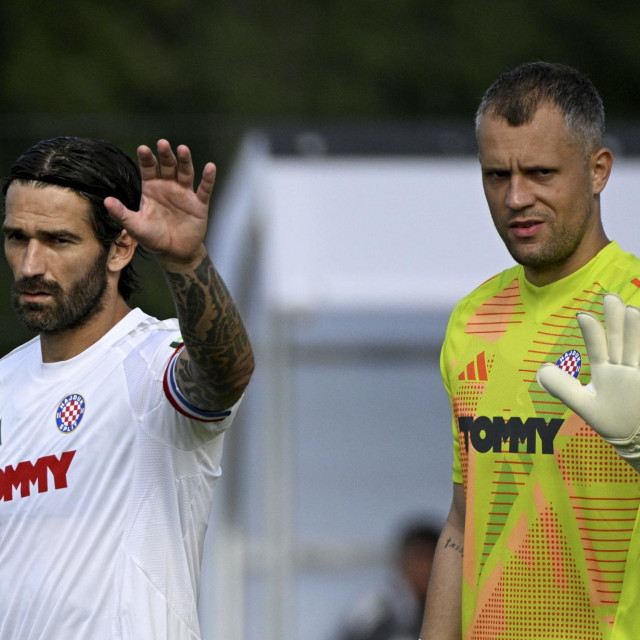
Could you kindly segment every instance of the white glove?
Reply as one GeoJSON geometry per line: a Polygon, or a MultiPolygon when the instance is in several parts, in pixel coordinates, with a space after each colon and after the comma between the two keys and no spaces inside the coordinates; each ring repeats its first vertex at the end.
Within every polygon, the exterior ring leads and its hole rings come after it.
{"type": "Polygon", "coordinates": [[[605,329],[599,320],[590,313],[578,312],[576,316],[582,332],[591,368],[591,384],[584,386],[572,376],[551,363],[542,364],[537,373],[538,383],[549,393],[560,400],[581,417],[599,434],[616,449],[617,453],[640,473],[640,308],[626,305],[617,294],[605,294],[604,299],[605,329]]]}

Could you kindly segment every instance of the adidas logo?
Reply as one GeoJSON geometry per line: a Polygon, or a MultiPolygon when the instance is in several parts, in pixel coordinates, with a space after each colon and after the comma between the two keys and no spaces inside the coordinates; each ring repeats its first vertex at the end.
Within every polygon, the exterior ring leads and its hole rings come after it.
{"type": "Polygon", "coordinates": [[[488,376],[485,358],[485,352],[482,352],[477,355],[475,359],[468,363],[465,369],[458,377],[459,380],[478,381],[488,381],[488,376]]]}

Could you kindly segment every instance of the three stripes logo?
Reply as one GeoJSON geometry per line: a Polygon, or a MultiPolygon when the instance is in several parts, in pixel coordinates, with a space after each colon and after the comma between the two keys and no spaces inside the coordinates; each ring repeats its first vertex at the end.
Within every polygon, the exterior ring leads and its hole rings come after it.
{"type": "Polygon", "coordinates": [[[488,381],[488,373],[487,364],[484,351],[475,356],[477,357],[467,364],[465,369],[459,374],[458,378],[459,380],[474,381],[488,381]]]}

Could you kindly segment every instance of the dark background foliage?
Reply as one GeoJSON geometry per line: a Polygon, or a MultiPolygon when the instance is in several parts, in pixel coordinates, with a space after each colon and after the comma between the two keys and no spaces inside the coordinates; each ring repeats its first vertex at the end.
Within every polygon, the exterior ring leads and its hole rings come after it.
{"type": "MultiPolygon", "coordinates": [[[[609,4],[590,0],[486,1],[378,0],[164,0],[53,2],[25,0],[2,4],[0,27],[0,171],[4,176],[15,156],[39,139],[59,135],[86,135],[110,139],[133,155],[138,143],[152,144],[160,136],[191,145],[198,166],[212,158],[217,164],[223,182],[239,140],[247,129],[289,122],[358,124],[403,123],[459,120],[469,127],[481,93],[499,73],[526,60],[543,59],[571,64],[589,75],[603,95],[610,122],[635,122],[639,112],[640,44],[636,31],[640,20],[640,4],[624,0],[609,4]]],[[[142,265],[148,292],[136,301],[156,315],[172,314],[167,296],[157,295],[163,284],[151,265],[142,265]]],[[[26,338],[5,302],[0,303],[0,348],[2,352],[26,338]]],[[[0,300],[6,300],[10,275],[3,263],[0,273],[0,300]]]]}

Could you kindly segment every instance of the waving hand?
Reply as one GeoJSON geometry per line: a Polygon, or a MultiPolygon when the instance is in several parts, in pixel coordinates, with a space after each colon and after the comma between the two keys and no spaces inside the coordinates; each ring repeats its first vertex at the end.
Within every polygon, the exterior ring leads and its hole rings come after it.
{"type": "Polygon", "coordinates": [[[138,243],[153,253],[164,270],[175,305],[185,347],[178,358],[175,374],[180,389],[190,403],[204,410],[228,409],[239,399],[253,372],[253,357],[250,343],[238,309],[208,255],[203,242],[206,232],[210,200],[217,171],[213,163],[206,163],[199,183],[195,189],[195,172],[189,148],[181,144],[174,152],[168,141],[162,139],[157,142],[157,158],[148,146],[138,147],[138,158],[142,179],[142,194],[139,211],[131,211],[115,198],[105,198],[105,205],[110,213],[138,243]]]}
{"type": "Polygon", "coordinates": [[[604,299],[605,321],[606,329],[592,314],[581,312],[577,316],[589,357],[592,379],[588,386],[581,385],[579,381],[550,363],[543,364],[537,372],[538,383],[552,395],[563,402],[583,419],[608,442],[614,446],[619,455],[640,472],[640,309],[626,305],[616,294],[605,294],[604,299]]]}
{"type": "Polygon", "coordinates": [[[142,145],[137,151],[142,180],[142,195],[139,211],[131,211],[115,198],[106,198],[105,205],[111,214],[144,247],[157,254],[161,262],[187,263],[204,255],[203,241],[206,231],[210,199],[215,181],[216,169],[214,163],[206,163],[200,182],[194,191],[195,173],[189,147],[180,144],[174,152],[167,140],[162,139],[157,142],[157,158],[149,147],[142,145]]]}

